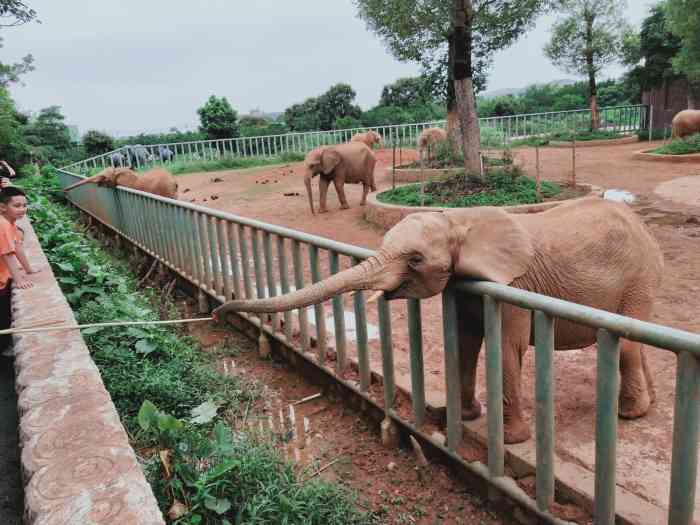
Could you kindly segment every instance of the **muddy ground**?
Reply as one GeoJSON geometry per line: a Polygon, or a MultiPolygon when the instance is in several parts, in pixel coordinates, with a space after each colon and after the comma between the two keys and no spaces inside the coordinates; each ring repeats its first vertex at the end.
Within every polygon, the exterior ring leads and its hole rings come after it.
{"type": "MultiPolygon", "coordinates": [[[[692,332],[700,332],[700,281],[697,277],[700,267],[700,170],[697,165],[653,163],[632,159],[632,152],[642,148],[640,144],[579,148],[576,160],[576,181],[632,192],[638,199],[630,206],[642,216],[661,246],[665,257],[665,274],[652,321],[692,332]]],[[[297,164],[242,171],[192,174],[181,177],[182,198],[199,204],[364,247],[377,248],[384,232],[363,220],[363,210],[359,205],[361,186],[345,186],[350,209],[341,211],[334,189],[329,190],[328,214],[311,217],[302,180],[302,166],[297,164]]],[[[676,359],[671,352],[650,348],[647,353],[656,381],[657,401],[646,417],[633,421],[619,420],[618,483],[649,502],[663,507],[667,504],[676,359]]],[[[595,352],[590,349],[557,353],[555,358],[557,455],[561,458],[592,470],[594,459],[595,397],[595,352]]],[[[444,404],[444,374],[440,298],[423,301],[424,359],[428,403],[437,407],[444,404]]],[[[392,322],[397,384],[405,389],[409,387],[408,334],[405,324],[406,312],[403,301],[392,302],[392,322]]],[[[570,180],[572,171],[571,150],[543,147],[540,152],[543,179],[559,181],[570,180]]],[[[534,415],[532,410],[534,362],[533,353],[529,352],[524,362],[523,385],[525,410],[534,426],[534,415]]],[[[378,151],[377,182],[380,191],[391,187],[390,173],[385,170],[391,163],[391,150],[378,151]]],[[[534,174],[535,156],[533,149],[520,149],[514,154],[529,174],[534,174]]],[[[372,369],[382,370],[377,338],[370,340],[372,369]]],[[[485,386],[482,362],[480,368],[480,399],[485,405],[485,386]]],[[[369,308],[368,321],[376,325],[376,311],[369,308]]],[[[344,309],[352,311],[352,302],[346,297],[344,309]]],[[[404,151],[402,161],[410,159],[415,153],[404,151]]],[[[314,194],[318,198],[318,186],[314,183],[314,194]]]]}

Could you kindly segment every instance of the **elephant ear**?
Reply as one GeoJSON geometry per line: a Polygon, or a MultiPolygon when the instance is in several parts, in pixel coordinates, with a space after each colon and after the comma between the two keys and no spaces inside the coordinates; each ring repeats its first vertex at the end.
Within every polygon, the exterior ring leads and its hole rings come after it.
{"type": "Polygon", "coordinates": [[[531,235],[513,216],[500,209],[491,207],[484,207],[478,209],[449,211],[445,213],[450,220],[457,245],[455,251],[454,274],[465,278],[487,280],[508,285],[528,271],[534,257],[534,248],[531,235]]]}
{"type": "Polygon", "coordinates": [[[321,159],[322,170],[325,175],[329,175],[338,165],[341,161],[341,157],[339,153],[334,149],[327,149],[322,152],[321,159]]]}

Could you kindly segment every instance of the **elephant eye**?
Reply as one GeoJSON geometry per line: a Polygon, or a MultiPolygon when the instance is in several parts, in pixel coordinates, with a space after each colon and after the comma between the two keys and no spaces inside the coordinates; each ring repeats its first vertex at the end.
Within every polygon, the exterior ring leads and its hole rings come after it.
{"type": "Polygon", "coordinates": [[[410,257],[408,263],[412,268],[414,268],[424,262],[424,257],[421,255],[417,254],[410,257]]]}

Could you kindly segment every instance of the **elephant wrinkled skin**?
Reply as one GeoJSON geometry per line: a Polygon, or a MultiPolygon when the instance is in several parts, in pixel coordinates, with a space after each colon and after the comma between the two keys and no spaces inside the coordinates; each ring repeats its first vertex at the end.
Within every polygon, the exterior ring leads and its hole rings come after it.
{"type": "Polygon", "coordinates": [[[322,146],[311,151],[306,155],[304,180],[312,214],[315,214],[311,184],[311,180],[314,176],[319,175],[319,190],[320,194],[319,213],[325,213],[327,209],[326,204],[328,186],[332,180],[335,187],[343,210],[349,208],[344,190],[344,183],[361,183],[363,187],[363,194],[360,205],[365,205],[367,195],[369,191],[377,191],[374,179],[374,170],[376,163],[376,158],[369,147],[361,141],[331,146],[322,146]]]}
{"type": "Polygon", "coordinates": [[[100,172],[92,177],[88,177],[76,183],[65,188],[64,191],[67,192],[82,185],[92,183],[102,186],[111,187],[122,186],[154,194],[173,199],[177,199],[178,191],[178,185],[174,176],[166,170],[161,168],[155,168],[148,171],[141,175],[128,168],[114,167],[109,167],[100,172]]]}
{"type": "MultiPolygon", "coordinates": [[[[374,290],[382,292],[386,299],[425,298],[441,293],[451,277],[491,281],[643,320],[649,320],[663,269],[663,257],[658,245],[636,214],[624,204],[590,197],[561,204],[544,212],[528,214],[510,214],[498,208],[486,207],[411,214],[387,232],[377,255],[311,286],[278,297],[258,300],[233,300],[213,312],[218,320],[233,311],[260,312],[280,312],[319,303],[335,295],[354,290],[374,290]]],[[[532,312],[504,303],[502,309],[503,378],[505,443],[518,443],[530,438],[530,430],[522,414],[520,396],[521,360],[529,345],[533,344],[532,312]]],[[[483,337],[482,298],[465,295],[458,298],[458,340],[462,381],[463,419],[476,419],[481,413],[481,405],[475,396],[476,368],[483,337]]],[[[654,389],[641,344],[622,339],[620,364],[621,380],[619,411],[620,417],[633,418],[643,416],[654,401],[654,389]]],[[[555,348],[559,350],[583,348],[596,342],[596,330],[564,320],[555,319],[555,348]]]]}
{"type": "Polygon", "coordinates": [[[677,113],[672,120],[672,138],[675,139],[680,138],[700,132],[700,110],[688,109],[689,110],[684,110],[677,113]]]}

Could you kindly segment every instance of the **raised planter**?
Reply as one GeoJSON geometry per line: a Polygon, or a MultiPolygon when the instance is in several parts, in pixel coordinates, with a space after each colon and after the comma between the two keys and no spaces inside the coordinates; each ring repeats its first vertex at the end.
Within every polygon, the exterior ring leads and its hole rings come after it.
{"type": "Polygon", "coordinates": [[[675,155],[652,153],[652,150],[641,150],[634,152],[633,157],[635,160],[639,160],[674,163],[700,163],[700,153],[679,155],[675,155]]]}
{"type": "MultiPolygon", "coordinates": [[[[413,213],[426,212],[441,212],[452,209],[458,209],[460,208],[404,206],[379,202],[375,193],[367,196],[367,201],[364,211],[364,216],[365,220],[386,230],[390,229],[405,217],[413,213]]],[[[554,207],[564,202],[570,202],[578,199],[570,199],[559,201],[551,201],[539,203],[508,206],[501,207],[509,213],[537,213],[554,207]]],[[[587,198],[593,195],[602,197],[604,189],[595,185],[585,184],[578,184],[577,187],[588,188],[589,192],[583,197],[578,198],[587,198]]]]}
{"type": "MultiPolygon", "coordinates": [[[[430,169],[410,168],[403,166],[396,166],[395,179],[396,183],[411,183],[434,180],[439,180],[447,178],[452,175],[463,172],[464,168],[450,168],[430,169]]],[[[385,171],[391,181],[393,167],[389,167],[385,171]]]]}
{"type": "MultiPolygon", "coordinates": [[[[585,141],[576,141],[576,147],[588,147],[610,145],[619,145],[639,142],[639,137],[636,135],[629,135],[616,139],[604,139],[585,141]]],[[[550,141],[548,145],[551,147],[560,148],[571,148],[573,145],[573,141],[550,141]]]]}

